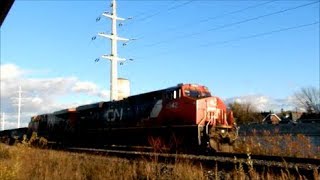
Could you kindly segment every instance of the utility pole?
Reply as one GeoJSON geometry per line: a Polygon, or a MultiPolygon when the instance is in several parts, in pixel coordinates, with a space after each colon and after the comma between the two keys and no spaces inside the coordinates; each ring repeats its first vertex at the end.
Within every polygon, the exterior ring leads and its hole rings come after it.
{"type": "Polygon", "coordinates": [[[118,17],[117,18],[117,14],[116,7],[117,9],[116,0],[112,0],[111,4],[112,12],[110,13],[105,11],[102,15],[111,19],[112,20],[111,27],[111,34],[101,33],[97,34],[100,36],[107,38],[111,40],[111,54],[107,55],[103,55],[102,57],[111,61],[110,91],[110,99],[115,101],[118,100],[118,86],[117,82],[118,78],[118,74],[117,69],[118,61],[125,61],[126,59],[118,57],[118,41],[129,41],[129,39],[123,38],[117,36],[117,20],[122,21],[126,19],[118,17]]]}
{"type": "Polygon", "coordinates": [[[21,86],[19,86],[18,95],[18,97],[11,98],[15,101],[14,105],[17,105],[18,106],[18,110],[17,114],[18,112],[17,119],[17,128],[20,128],[21,126],[21,114],[22,98],[22,93],[21,86]],[[18,101],[17,104],[16,103],[16,101],[18,101]]]}
{"type": "Polygon", "coordinates": [[[19,86],[19,88],[18,95],[19,93],[18,98],[18,120],[17,127],[20,128],[21,116],[21,95],[22,91],[21,90],[21,86],[19,86]]]}
{"type": "Polygon", "coordinates": [[[1,124],[1,129],[4,130],[5,117],[5,113],[3,111],[2,116],[1,121],[2,119],[1,124]]]}

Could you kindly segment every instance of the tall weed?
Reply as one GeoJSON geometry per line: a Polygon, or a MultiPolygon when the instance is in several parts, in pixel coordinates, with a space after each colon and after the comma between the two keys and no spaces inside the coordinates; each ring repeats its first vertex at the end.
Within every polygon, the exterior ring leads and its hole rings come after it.
{"type": "Polygon", "coordinates": [[[318,149],[320,147],[315,147],[312,143],[309,137],[305,136],[306,135],[299,134],[295,136],[290,134],[281,134],[277,131],[272,133],[269,131],[264,131],[258,135],[256,131],[252,131],[251,135],[242,137],[240,137],[237,143],[236,148],[237,152],[247,153],[268,155],[285,156],[299,157],[316,158],[320,158],[318,149]]]}

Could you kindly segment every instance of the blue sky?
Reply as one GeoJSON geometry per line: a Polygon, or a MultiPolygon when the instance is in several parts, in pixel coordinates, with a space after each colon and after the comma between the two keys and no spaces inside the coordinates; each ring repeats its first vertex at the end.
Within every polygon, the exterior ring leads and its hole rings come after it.
{"type": "MultiPolygon", "coordinates": [[[[182,82],[186,83],[190,82],[206,85],[214,94],[223,98],[228,98],[253,94],[259,94],[275,98],[284,98],[291,95],[301,87],[312,86],[319,87],[319,2],[303,0],[291,1],[204,1],[200,0],[188,1],[174,0],[158,1],[144,1],[140,0],[130,1],[118,0],[118,17],[133,17],[133,20],[126,21],[123,26],[118,28],[118,34],[123,37],[139,39],[131,42],[126,46],[119,45],[119,56],[134,59],[134,61],[126,63],[118,69],[120,77],[128,78],[131,82],[131,93],[135,94],[172,86],[182,82]],[[279,30],[283,31],[241,40],[238,39],[279,30]],[[312,23],[316,24],[298,28],[295,27],[312,23]],[[237,13],[231,13],[248,7],[252,7],[237,13]],[[208,22],[201,22],[209,18],[208,22]],[[233,40],[227,43],[220,42],[233,40]],[[258,19],[250,20],[264,15],[258,19]]],[[[33,73],[26,73],[27,78],[40,79],[47,79],[61,77],[74,77],[82,81],[94,83],[102,89],[108,91],[109,85],[110,64],[107,60],[93,61],[99,56],[110,53],[110,41],[98,37],[95,41],[90,40],[99,32],[110,32],[110,21],[103,17],[96,23],[96,18],[104,11],[110,11],[110,1],[22,1],[16,0],[1,28],[1,64],[13,64],[24,70],[33,73]]],[[[83,96],[78,95],[71,98],[66,94],[59,97],[65,102],[75,101],[83,96]]]]}

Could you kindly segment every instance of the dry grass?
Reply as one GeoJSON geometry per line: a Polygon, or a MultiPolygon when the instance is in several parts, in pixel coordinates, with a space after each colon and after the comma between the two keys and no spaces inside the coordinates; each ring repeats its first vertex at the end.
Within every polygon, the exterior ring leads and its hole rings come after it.
{"type": "Polygon", "coordinates": [[[68,180],[77,179],[151,179],[205,179],[205,175],[203,170],[197,166],[187,163],[165,164],[153,161],[139,160],[133,161],[112,157],[107,157],[92,155],[81,154],[64,152],[49,150],[33,148],[22,145],[12,146],[7,146],[0,143],[0,180],[11,179],[64,179],[68,180]]]}
{"type": "Polygon", "coordinates": [[[251,136],[247,136],[245,137],[239,138],[237,145],[236,151],[239,152],[255,154],[273,155],[280,156],[304,157],[311,158],[320,158],[320,150],[319,152],[320,147],[315,147],[312,143],[309,137],[305,136],[306,135],[299,134],[295,136],[288,134],[280,134],[276,131],[274,134],[269,131],[264,131],[262,135],[257,135],[255,131],[253,131],[251,136]]]}
{"type": "MultiPolygon", "coordinates": [[[[7,146],[0,143],[0,180],[23,179],[32,179],[57,180],[64,179],[68,180],[97,179],[169,179],[181,179],[185,180],[202,179],[233,179],[237,180],[254,179],[297,179],[287,171],[283,171],[276,175],[271,172],[264,172],[260,173],[256,172],[249,158],[247,164],[249,167],[249,171],[245,172],[241,164],[237,164],[231,172],[226,172],[219,170],[217,165],[210,170],[203,168],[201,164],[195,164],[191,162],[178,162],[174,164],[167,164],[161,163],[156,160],[136,160],[132,161],[125,159],[110,157],[72,153],[34,148],[19,144],[15,146],[7,146]]],[[[313,174],[314,179],[319,178],[319,172],[315,170],[313,174]]]]}

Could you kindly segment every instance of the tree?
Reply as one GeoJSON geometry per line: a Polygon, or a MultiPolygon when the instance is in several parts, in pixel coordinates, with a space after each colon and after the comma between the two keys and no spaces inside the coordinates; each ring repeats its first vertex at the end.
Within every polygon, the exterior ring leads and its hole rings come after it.
{"type": "Polygon", "coordinates": [[[320,113],[320,90],[314,87],[305,87],[303,88],[302,88],[297,92],[294,95],[294,96],[297,101],[296,100],[296,105],[301,107],[305,109],[308,113],[320,113]]]}
{"type": "Polygon", "coordinates": [[[255,107],[252,104],[248,103],[243,103],[233,102],[235,103],[231,103],[228,105],[231,110],[232,110],[237,124],[247,124],[255,122],[259,122],[262,118],[261,114],[257,112],[255,107]]]}

